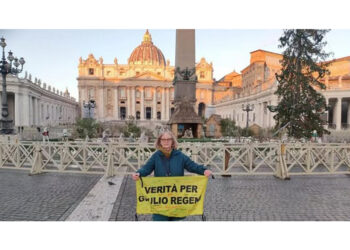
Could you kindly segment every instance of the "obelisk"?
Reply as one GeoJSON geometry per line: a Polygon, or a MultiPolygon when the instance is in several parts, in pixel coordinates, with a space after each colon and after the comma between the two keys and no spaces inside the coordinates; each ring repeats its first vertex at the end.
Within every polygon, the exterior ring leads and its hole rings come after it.
{"type": "Polygon", "coordinates": [[[185,132],[191,131],[194,137],[201,137],[202,121],[195,111],[194,106],[196,102],[196,85],[197,79],[195,67],[195,29],[178,29],[176,32],[176,46],[175,69],[175,74],[173,82],[174,86],[174,100],[175,110],[169,121],[173,133],[178,137],[184,136],[185,132]]]}

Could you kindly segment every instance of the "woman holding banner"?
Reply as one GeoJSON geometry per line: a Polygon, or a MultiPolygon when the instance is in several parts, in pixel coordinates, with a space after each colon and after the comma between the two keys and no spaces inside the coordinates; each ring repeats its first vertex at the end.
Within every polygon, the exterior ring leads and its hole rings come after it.
{"type": "MultiPolygon", "coordinates": [[[[133,180],[137,181],[141,175],[141,178],[150,174],[154,171],[154,177],[179,176],[184,176],[184,169],[190,172],[195,173],[209,177],[212,173],[211,171],[206,169],[203,165],[200,165],[194,162],[187,156],[177,149],[178,144],[176,139],[174,135],[169,131],[165,131],[159,135],[155,143],[157,150],[146,163],[145,165],[132,175],[133,180]]],[[[171,221],[184,219],[184,217],[179,218],[177,217],[169,217],[158,214],[153,214],[152,219],[155,221],[171,221]]]]}

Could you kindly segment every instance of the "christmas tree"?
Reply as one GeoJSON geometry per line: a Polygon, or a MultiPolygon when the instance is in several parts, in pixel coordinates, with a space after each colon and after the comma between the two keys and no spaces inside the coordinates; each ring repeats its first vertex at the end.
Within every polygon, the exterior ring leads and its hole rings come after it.
{"type": "Polygon", "coordinates": [[[326,101],[324,97],[318,90],[325,89],[326,85],[320,81],[329,73],[327,67],[329,63],[325,61],[331,53],[326,53],[323,49],[327,43],[324,40],[325,34],[330,30],[320,30],[295,29],[291,30],[284,30],[283,36],[279,39],[280,43],[279,47],[284,48],[281,73],[276,73],[276,78],[278,82],[278,88],[276,92],[280,100],[278,106],[272,110],[278,113],[274,117],[277,129],[284,127],[288,130],[288,135],[297,138],[311,138],[313,130],[316,130],[318,135],[321,136],[325,133],[330,133],[323,126],[325,122],[321,120],[321,116],[326,110],[326,101]]]}

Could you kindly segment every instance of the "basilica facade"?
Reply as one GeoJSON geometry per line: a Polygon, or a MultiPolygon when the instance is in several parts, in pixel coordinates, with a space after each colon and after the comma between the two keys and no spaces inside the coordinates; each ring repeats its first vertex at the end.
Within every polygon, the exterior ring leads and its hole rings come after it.
{"type": "MultiPolygon", "coordinates": [[[[166,60],[161,50],[154,45],[151,35],[147,29],[144,35],[140,45],[131,52],[127,64],[119,64],[116,57],[113,64],[105,64],[101,56],[98,60],[91,53],[86,59],[80,58],[78,67],[79,71],[78,81],[79,97],[79,105],[84,115],[84,105],[92,100],[97,104],[92,112],[94,118],[101,122],[122,122],[132,116],[141,125],[153,128],[157,125],[167,124],[174,110],[174,88],[173,83],[175,67],[170,65],[170,61],[166,60]]],[[[237,126],[245,127],[248,119],[248,126],[254,125],[264,128],[271,128],[275,125],[274,114],[269,111],[268,105],[278,105],[278,97],[274,94],[278,83],[274,75],[281,70],[281,54],[259,49],[250,53],[250,64],[239,73],[234,71],[217,80],[213,79],[213,64],[207,62],[205,58],[196,63],[196,73],[197,77],[195,110],[201,116],[208,118],[213,114],[236,121],[237,126]],[[254,105],[254,109],[248,113],[242,109],[248,105],[254,105]]],[[[337,130],[350,128],[350,56],[333,60],[329,67],[331,74],[322,80],[327,85],[327,90],[320,90],[325,97],[330,108],[327,117],[327,128],[337,130]]]]}
{"type": "MultiPolygon", "coordinates": [[[[91,53],[86,59],[80,58],[78,69],[79,69],[78,83],[79,95],[79,102],[82,109],[87,102],[94,100],[96,104],[94,111],[94,118],[102,122],[122,122],[131,116],[135,118],[140,125],[151,126],[159,124],[166,124],[174,111],[174,88],[173,83],[175,67],[170,65],[170,61],[166,60],[161,50],[154,45],[151,35],[147,29],[144,35],[141,44],[132,51],[128,60],[127,64],[119,64],[116,57],[113,64],[104,64],[103,58],[96,59],[91,53]]],[[[214,92],[213,65],[202,58],[196,65],[196,73],[198,80],[196,87],[196,110],[200,116],[205,116],[207,111],[207,106],[213,104],[214,96],[214,92]]],[[[226,88],[216,90],[219,93],[223,93],[226,88]]]]}

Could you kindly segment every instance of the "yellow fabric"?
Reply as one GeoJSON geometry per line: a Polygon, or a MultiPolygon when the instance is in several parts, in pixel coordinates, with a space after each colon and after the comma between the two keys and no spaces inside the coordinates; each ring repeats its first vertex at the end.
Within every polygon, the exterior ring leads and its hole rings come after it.
{"type": "Polygon", "coordinates": [[[204,176],[188,176],[184,177],[142,177],[143,187],[141,187],[141,180],[136,181],[136,193],[137,203],[136,214],[159,214],[171,217],[185,217],[189,215],[199,215],[203,214],[203,208],[204,200],[208,178],[204,176]]]}

